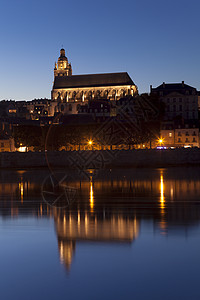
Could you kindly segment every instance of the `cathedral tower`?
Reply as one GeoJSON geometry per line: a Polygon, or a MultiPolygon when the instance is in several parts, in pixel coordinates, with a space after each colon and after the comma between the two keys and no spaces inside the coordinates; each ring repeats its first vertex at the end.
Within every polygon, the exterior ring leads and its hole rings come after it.
{"type": "Polygon", "coordinates": [[[71,64],[68,63],[68,60],[66,56],[65,55],[65,49],[62,48],[60,51],[60,58],[59,56],[58,61],[59,62],[55,63],[54,74],[54,79],[57,76],[71,76],[72,74],[72,69],[71,64]]]}

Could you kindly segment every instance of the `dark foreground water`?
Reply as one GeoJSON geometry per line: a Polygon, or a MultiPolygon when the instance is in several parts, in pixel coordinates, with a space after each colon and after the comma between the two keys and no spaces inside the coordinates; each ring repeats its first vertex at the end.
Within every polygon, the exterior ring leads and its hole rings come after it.
{"type": "Polygon", "coordinates": [[[140,299],[189,299],[193,300],[200,299],[200,173],[199,168],[172,168],[170,169],[159,169],[109,170],[96,173],[91,170],[87,172],[86,177],[67,172],[67,177],[63,172],[55,172],[50,178],[47,170],[12,171],[0,170],[0,299],[4,300],[17,299],[23,300],[40,299],[140,299]],[[56,187],[56,177],[62,187],[56,187]],[[65,208],[58,208],[64,204],[65,208]]]}

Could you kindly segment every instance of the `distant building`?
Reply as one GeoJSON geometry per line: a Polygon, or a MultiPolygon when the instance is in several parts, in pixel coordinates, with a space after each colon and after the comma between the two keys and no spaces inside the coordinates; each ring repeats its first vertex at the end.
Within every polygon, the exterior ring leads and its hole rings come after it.
{"type": "Polygon", "coordinates": [[[150,87],[151,91],[150,90],[151,94],[156,94],[159,98],[160,102],[164,103],[164,112],[163,119],[161,123],[161,127],[160,136],[163,141],[163,146],[174,147],[199,147],[199,132],[198,109],[199,93],[195,88],[185,84],[183,80],[182,83],[174,83],[166,84],[165,82],[156,88],[150,87]]]}
{"type": "Polygon", "coordinates": [[[186,84],[182,80],[182,83],[167,84],[164,82],[159,86],[155,88],[150,87],[151,94],[157,94],[161,102],[165,103],[164,120],[173,120],[176,118],[187,120],[198,120],[198,94],[197,89],[186,84]]]}
{"type": "Polygon", "coordinates": [[[52,92],[51,94],[52,98],[52,103],[56,103],[55,108],[55,112],[71,113],[73,114],[78,112],[78,104],[92,100],[98,99],[99,100],[106,99],[113,100],[117,100],[125,96],[130,95],[134,95],[138,93],[137,87],[134,83],[130,77],[127,72],[117,73],[96,74],[82,75],[72,75],[72,69],[65,54],[65,50],[61,48],[60,52],[60,56],[57,63],[55,64],[54,75],[54,82],[52,92]]]}

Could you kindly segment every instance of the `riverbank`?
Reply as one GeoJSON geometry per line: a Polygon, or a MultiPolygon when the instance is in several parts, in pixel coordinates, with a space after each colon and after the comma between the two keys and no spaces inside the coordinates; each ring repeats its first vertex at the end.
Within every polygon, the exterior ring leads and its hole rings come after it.
{"type": "Polygon", "coordinates": [[[163,167],[187,165],[200,165],[200,148],[181,149],[165,150],[148,149],[142,150],[118,150],[112,151],[108,150],[96,151],[70,151],[68,152],[64,151],[58,152],[27,152],[23,153],[17,152],[8,152],[0,153],[0,168],[33,168],[37,167],[42,168],[48,167],[57,168],[82,168],[86,169],[91,168],[97,169],[104,168],[111,168],[158,167],[163,167]]]}

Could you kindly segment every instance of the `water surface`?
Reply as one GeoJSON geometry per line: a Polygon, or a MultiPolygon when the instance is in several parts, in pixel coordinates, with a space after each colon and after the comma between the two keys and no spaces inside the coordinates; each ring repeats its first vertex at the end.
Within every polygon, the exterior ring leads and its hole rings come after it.
{"type": "MultiPolygon", "coordinates": [[[[1,299],[131,299],[200,299],[199,283],[200,267],[199,255],[200,251],[200,173],[198,168],[170,168],[168,169],[148,169],[106,170],[99,172],[88,171],[88,176],[84,177],[68,171],[64,181],[64,192],[69,186],[71,199],[65,208],[50,206],[44,201],[51,202],[62,190],[57,191],[53,189],[51,194],[47,194],[47,183],[50,173],[46,170],[24,170],[18,171],[0,170],[0,283],[1,299]]],[[[55,171],[53,176],[59,179],[64,177],[63,171],[55,171]]],[[[62,196],[62,203],[69,200],[69,189],[62,196]]]]}

